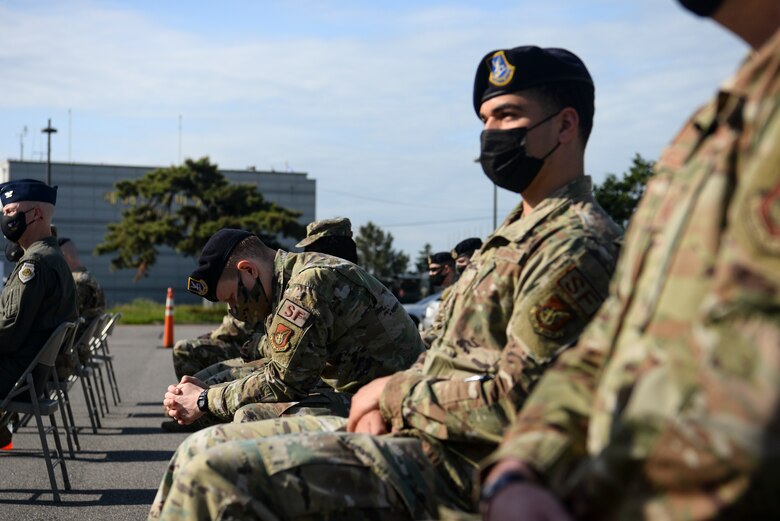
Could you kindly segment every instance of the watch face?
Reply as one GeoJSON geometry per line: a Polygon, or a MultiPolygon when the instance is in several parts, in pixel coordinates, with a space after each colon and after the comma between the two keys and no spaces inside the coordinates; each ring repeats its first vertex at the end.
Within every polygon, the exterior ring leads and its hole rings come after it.
{"type": "Polygon", "coordinates": [[[207,390],[204,390],[199,396],[197,402],[198,409],[202,411],[206,411],[207,407],[207,390]]]}

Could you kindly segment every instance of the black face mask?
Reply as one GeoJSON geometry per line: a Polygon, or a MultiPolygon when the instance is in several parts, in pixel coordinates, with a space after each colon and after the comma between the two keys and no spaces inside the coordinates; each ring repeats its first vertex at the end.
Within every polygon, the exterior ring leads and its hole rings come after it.
{"type": "Polygon", "coordinates": [[[251,290],[246,288],[239,273],[238,278],[236,298],[236,307],[230,307],[229,312],[235,319],[245,322],[249,328],[254,329],[262,327],[266,318],[270,313],[271,309],[271,305],[263,286],[259,278],[255,279],[255,284],[251,290]]]}
{"type": "Polygon", "coordinates": [[[439,286],[443,283],[446,276],[446,275],[443,271],[443,269],[439,269],[437,273],[433,275],[429,275],[429,279],[431,284],[435,286],[439,286]]]}
{"type": "Polygon", "coordinates": [[[723,2],[723,0],[678,0],[681,5],[688,10],[700,16],[705,17],[710,16],[716,12],[723,2]]]}
{"type": "Polygon", "coordinates": [[[543,158],[536,158],[527,155],[525,146],[527,133],[541,125],[557,115],[556,113],[549,116],[531,127],[522,127],[504,130],[484,130],[481,135],[481,154],[479,160],[486,175],[498,186],[517,193],[522,193],[533,181],[543,166],[544,160],[554,152],[561,143],[557,143],[543,158]]]}
{"type": "Polygon", "coordinates": [[[17,211],[15,214],[9,215],[3,215],[0,223],[0,227],[4,236],[11,242],[18,242],[26,230],[27,226],[26,218],[26,214],[35,209],[32,208],[22,212],[17,211]]]}

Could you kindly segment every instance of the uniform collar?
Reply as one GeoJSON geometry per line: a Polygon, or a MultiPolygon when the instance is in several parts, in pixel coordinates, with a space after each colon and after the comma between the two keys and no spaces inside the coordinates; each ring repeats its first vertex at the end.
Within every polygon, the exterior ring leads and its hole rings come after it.
{"type": "Polygon", "coordinates": [[[504,238],[506,242],[520,242],[535,226],[565,205],[569,204],[573,201],[593,199],[592,190],[592,182],[590,176],[581,176],[555,191],[538,204],[529,214],[523,216],[523,206],[522,201],[512,210],[498,229],[490,236],[486,242],[490,242],[496,238],[504,238]]]}

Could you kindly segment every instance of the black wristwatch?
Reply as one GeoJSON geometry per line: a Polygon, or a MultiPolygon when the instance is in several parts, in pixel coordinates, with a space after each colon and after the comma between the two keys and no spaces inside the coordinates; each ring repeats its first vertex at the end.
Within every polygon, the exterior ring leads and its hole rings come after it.
{"type": "Polygon", "coordinates": [[[208,390],[204,389],[200,394],[197,400],[197,406],[200,411],[204,412],[208,412],[208,390]]]}
{"type": "Polygon", "coordinates": [[[514,483],[525,482],[529,481],[528,475],[516,470],[503,474],[493,481],[489,483],[482,488],[480,499],[481,502],[485,502],[489,501],[502,490],[506,487],[514,483]]]}

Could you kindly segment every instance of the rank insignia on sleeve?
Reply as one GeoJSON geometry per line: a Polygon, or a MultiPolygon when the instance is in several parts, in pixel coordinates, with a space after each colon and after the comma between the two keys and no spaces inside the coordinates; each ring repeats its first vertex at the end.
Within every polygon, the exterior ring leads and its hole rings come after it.
{"type": "Polygon", "coordinates": [[[574,314],[567,303],[556,295],[551,295],[545,303],[533,306],[530,312],[530,322],[535,332],[540,335],[553,339],[557,339],[563,337],[565,333],[565,326],[574,318],[574,314]]]}
{"type": "Polygon", "coordinates": [[[26,283],[31,280],[35,277],[35,265],[31,263],[24,263],[20,269],[19,274],[19,278],[22,283],[26,283]]]}
{"type": "Polygon", "coordinates": [[[288,347],[289,342],[293,335],[293,330],[290,328],[280,323],[278,323],[275,331],[271,334],[271,342],[273,346],[276,351],[283,351],[288,347]]]}
{"type": "Polygon", "coordinates": [[[490,73],[489,78],[489,82],[494,85],[499,87],[507,85],[512,81],[515,71],[515,67],[509,63],[505,55],[504,51],[498,51],[490,58],[489,63],[490,73]]]}
{"type": "Polygon", "coordinates": [[[311,312],[288,299],[287,298],[279,308],[277,315],[283,318],[299,327],[303,327],[304,325],[311,315],[311,312]]]}

